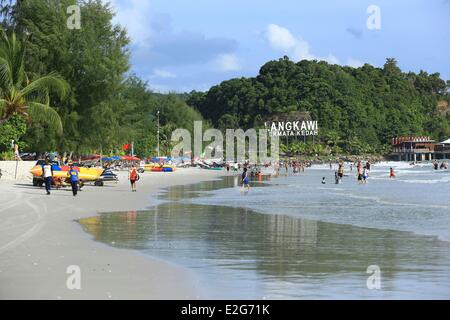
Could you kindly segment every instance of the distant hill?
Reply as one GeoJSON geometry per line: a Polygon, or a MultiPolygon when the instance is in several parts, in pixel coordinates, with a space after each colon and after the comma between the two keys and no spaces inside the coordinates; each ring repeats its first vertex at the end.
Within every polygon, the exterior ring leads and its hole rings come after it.
{"type": "Polygon", "coordinates": [[[442,80],[439,73],[428,74],[425,70],[418,73],[404,73],[398,67],[395,59],[388,59],[382,69],[368,64],[358,68],[328,64],[322,61],[310,61],[304,60],[296,63],[285,57],[277,61],[270,61],[261,68],[258,76],[251,78],[239,78],[225,81],[206,92],[192,92],[187,99],[187,103],[197,109],[218,128],[241,128],[262,127],[264,120],[276,114],[297,111],[308,111],[314,119],[319,121],[321,141],[327,145],[329,136],[333,136],[336,144],[348,152],[351,148],[349,141],[356,141],[374,152],[384,149],[392,137],[398,135],[430,135],[439,140],[450,138],[450,120],[448,112],[443,112],[450,99],[448,91],[450,82],[442,80]]]}

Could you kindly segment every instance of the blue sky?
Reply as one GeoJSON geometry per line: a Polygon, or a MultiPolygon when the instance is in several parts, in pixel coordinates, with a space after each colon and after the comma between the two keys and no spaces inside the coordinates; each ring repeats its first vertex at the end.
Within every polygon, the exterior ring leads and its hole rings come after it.
{"type": "Polygon", "coordinates": [[[343,65],[358,66],[366,62],[381,67],[387,57],[395,57],[403,71],[418,71],[422,69],[431,73],[439,71],[444,79],[450,79],[450,0],[398,0],[394,1],[380,0],[301,1],[293,0],[110,0],[117,14],[115,21],[127,28],[132,41],[132,71],[149,82],[150,89],[161,92],[176,91],[206,90],[213,85],[234,77],[257,75],[260,67],[268,61],[287,55],[294,61],[305,59],[318,59],[343,65]],[[371,15],[367,10],[370,5],[376,5],[380,10],[380,29],[369,29],[366,24],[371,15]]]}

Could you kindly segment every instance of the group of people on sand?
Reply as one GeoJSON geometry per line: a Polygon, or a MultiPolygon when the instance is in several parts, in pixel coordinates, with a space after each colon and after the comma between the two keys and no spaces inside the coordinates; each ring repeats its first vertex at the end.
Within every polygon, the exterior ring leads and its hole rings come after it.
{"type": "MultiPolygon", "coordinates": [[[[51,194],[52,185],[55,181],[53,168],[48,158],[47,158],[42,166],[42,177],[44,181],[47,196],[51,194]]],[[[71,164],[67,173],[67,178],[69,179],[71,186],[73,195],[75,198],[78,194],[78,192],[81,188],[81,182],[79,178],[79,174],[75,167],[71,164]]]]}
{"type": "MultiPolygon", "coordinates": [[[[54,172],[53,167],[48,158],[47,158],[42,166],[42,179],[43,177],[46,193],[47,195],[51,195],[52,185],[59,179],[65,179],[63,178],[58,178],[54,177],[54,172]]],[[[79,191],[81,191],[83,184],[79,177],[79,172],[72,163],[69,166],[69,170],[66,177],[69,181],[71,186],[73,196],[77,197],[79,191]]],[[[140,178],[135,165],[132,165],[128,172],[128,179],[131,184],[131,188],[132,192],[137,192],[136,183],[140,178]]]]}

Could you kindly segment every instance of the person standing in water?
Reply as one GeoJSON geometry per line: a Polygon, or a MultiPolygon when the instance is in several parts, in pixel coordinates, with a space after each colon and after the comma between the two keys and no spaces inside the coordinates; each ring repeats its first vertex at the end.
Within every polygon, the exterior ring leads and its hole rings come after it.
{"type": "Polygon", "coordinates": [[[344,164],[345,163],[341,162],[339,164],[338,172],[338,176],[341,181],[344,176],[344,164]]]}
{"type": "Polygon", "coordinates": [[[242,175],[242,190],[244,191],[246,187],[248,192],[249,190],[250,192],[250,186],[249,181],[248,172],[247,168],[244,168],[244,171],[242,175]]]}
{"type": "Polygon", "coordinates": [[[359,184],[362,184],[363,182],[363,171],[362,167],[359,162],[358,164],[357,171],[357,179],[359,184]]]}
{"type": "Polygon", "coordinates": [[[46,158],[45,163],[43,166],[43,173],[42,177],[43,177],[45,184],[47,196],[51,194],[51,187],[53,179],[53,169],[51,164],[50,164],[48,158],[47,160],[46,158]]]}
{"type": "Polygon", "coordinates": [[[395,179],[396,177],[395,173],[393,168],[391,166],[390,171],[390,179],[395,179]]]}
{"type": "Polygon", "coordinates": [[[79,175],[77,170],[75,170],[73,165],[70,165],[70,169],[68,173],[68,177],[70,178],[71,187],[72,187],[73,196],[76,197],[78,192],[79,175]]]}
{"type": "Polygon", "coordinates": [[[137,191],[136,186],[136,182],[139,178],[135,165],[133,164],[130,170],[129,171],[129,179],[131,184],[132,192],[136,192],[137,191]]]}
{"type": "Polygon", "coordinates": [[[368,171],[367,166],[365,166],[363,170],[363,183],[367,183],[367,180],[369,176],[369,169],[368,171]]]}

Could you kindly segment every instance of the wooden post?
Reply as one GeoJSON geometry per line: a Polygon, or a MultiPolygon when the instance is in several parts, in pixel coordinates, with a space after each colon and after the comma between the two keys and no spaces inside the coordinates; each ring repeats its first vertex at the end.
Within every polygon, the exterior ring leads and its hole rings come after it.
{"type": "Polygon", "coordinates": [[[18,159],[16,159],[16,163],[15,174],[15,180],[17,180],[17,176],[18,166],[18,161],[19,163],[18,159]]]}

